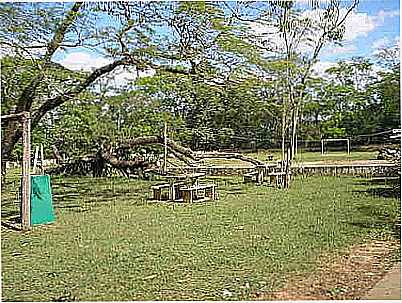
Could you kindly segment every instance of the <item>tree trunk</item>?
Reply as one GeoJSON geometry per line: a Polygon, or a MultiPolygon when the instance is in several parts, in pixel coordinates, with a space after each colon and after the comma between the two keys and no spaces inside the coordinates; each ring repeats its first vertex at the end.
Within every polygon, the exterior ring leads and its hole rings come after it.
{"type": "Polygon", "coordinates": [[[282,151],[282,155],[281,160],[284,161],[285,159],[285,147],[286,127],[285,128],[286,120],[286,115],[285,110],[283,110],[282,115],[282,143],[281,147],[282,151]]]}
{"type": "Polygon", "coordinates": [[[291,144],[290,159],[293,160],[295,155],[296,137],[297,126],[299,111],[299,107],[296,103],[296,107],[294,111],[292,125],[292,129],[291,144]]]}
{"type": "Polygon", "coordinates": [[[92,173],[93,177],[102,177],[105,167],[105,160],[103,159],[101,151],[96,152],[96,156],[92,164],[92,173]]]}
{"type": "Polygon", "coordinates": [[[57,146],[53,145],[52,146],[52,151],[53,155],[56,159],[56,163],[58,164],[62,162],[62,158],[58,149],[57,146]]]}
{"type": "MultiPolygon", "coordinates": [[[[156,164],[142,159],[126,160],[122,160],[117,157],[113,151],[110,146],[106,146],[103,150],[98,151],[96,155],[92,155],[93,158],[91,164],[92,175],[95,177],[103,176],[107,163],[116,169],[127,175],[129,170],[141,168],[140,169],[151,167],[156,164]]],[[[258,166],[266,166],[265,162],[246,156],[242,154],[234,153],[210,152],[195,152],[188,148],[182,146],[168,138],[167,143],[168,148],[180,159],[190,166],[194,166],[195,162],[209,158],[223,158],[236,159],[254,164],[258,166]]],[[[164,145],[164,138],[161,136],[147,136],[128,140],[121,142],[119,146],[115,151],[130,149],[136,146],[153,144],[164,145]]],[[[63,168],[57,171],[65,171],[63,168]]],[[[88,158],[87,154],[84,158],[88,158]]]]}

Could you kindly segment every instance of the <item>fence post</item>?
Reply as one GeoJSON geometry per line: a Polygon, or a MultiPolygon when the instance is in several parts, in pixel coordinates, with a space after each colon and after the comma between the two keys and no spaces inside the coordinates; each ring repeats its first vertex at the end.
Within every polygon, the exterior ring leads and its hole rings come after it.
{"type": "Polygon", "coordinates": [[[22,228],[26,230],[30,228],[30,193],[31,189],[30,178],[30,148],[31,144],[30,139],[31,125],[30,112],[25,112],[22,118],[23,126],[23,132],[22,136],[23,146],[22,172],[21,205],[21,216],[22,228]]]}
{"type": "Polygon", "coordinates": [[[324,155],[324,142],[322,138],[321,141],[321,155],[324,155]]]}

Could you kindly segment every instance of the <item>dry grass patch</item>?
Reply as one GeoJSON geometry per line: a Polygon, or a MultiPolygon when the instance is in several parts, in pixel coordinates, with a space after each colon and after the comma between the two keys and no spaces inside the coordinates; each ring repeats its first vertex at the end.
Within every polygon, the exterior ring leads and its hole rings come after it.
{"type": "Polygon", "coordinates": [[[268,300],[346,300],[359,299],[367,293],[384,275],[394,264],[393,256],[399,251],[400,242],[393,240],[374,240],[365,243],[352,246],[349,250],[340,255],[334,256],[324,256],[319,262],[319,266],[317,270],[307,275],[300,275],[290,276],[288,281],[283,289],[267,294],[257,294],[255,299],[268,300]]]}

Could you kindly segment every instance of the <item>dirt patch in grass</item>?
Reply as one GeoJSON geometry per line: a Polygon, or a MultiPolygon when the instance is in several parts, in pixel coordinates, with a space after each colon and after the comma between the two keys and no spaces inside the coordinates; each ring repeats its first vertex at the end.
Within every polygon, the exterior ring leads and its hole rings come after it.
{"type": "Polygon", "coordinates": [[[340,256],[334,257],[325,256],[319,262],[319,266],[318,270],[307,275],[294,275],[288,278],[286,285],[278,291],[270,293],[260,293],[255,295],[255,299],[260,300],[346,300],[359,299],[365,295],[385,274],[393,265],[393,258],[398,251],[400,244],[398,241],[379,241],[377,240],[366,243],[352,246],[351,249],[340,256]]]}

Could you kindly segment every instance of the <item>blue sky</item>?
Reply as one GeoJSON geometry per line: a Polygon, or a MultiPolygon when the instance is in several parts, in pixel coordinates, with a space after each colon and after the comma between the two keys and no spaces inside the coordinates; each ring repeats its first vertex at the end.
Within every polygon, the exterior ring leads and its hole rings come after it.
{"type": "MultiPolygon", "coordinates": [[[[378,47],[391,46],[399,43],[400,31],[400,4],[399,0],[360,0],[359,6],[348,18],[346,24],[346,30],[342,47],[330,45],[325,47],[319,57],[320,61],[316,66],[316,71],[321,72],[332,65],[339,60],[346,60],[356,56],[372,57],[378,47]]],[[[75,69],[99,67],[111,61],[95,53],[84,49],[75,49],[70,51],[57,54],[53,60],[61,63],[67,67],[75,69]]],[[[125,78],[135,78],[135,76],[123,71],[125,78]]],[[[298,0],[302,6],[307,0],[298,0]]],[[[351,4],[350,0],[343,4],[351,4]]]]}
{"type": "Polygon", "coordinates": [[[327,47],[320,57],[321,61],[333,62],[342,59],[347,59],[356,56],[372,56],[375,51],[378,47],[391,46],[399,43],[400,31],[400,4],[399,0],[361,0],[358,7],[347,20],[347,27],[345,37],[342,48],[327,47]]]}

